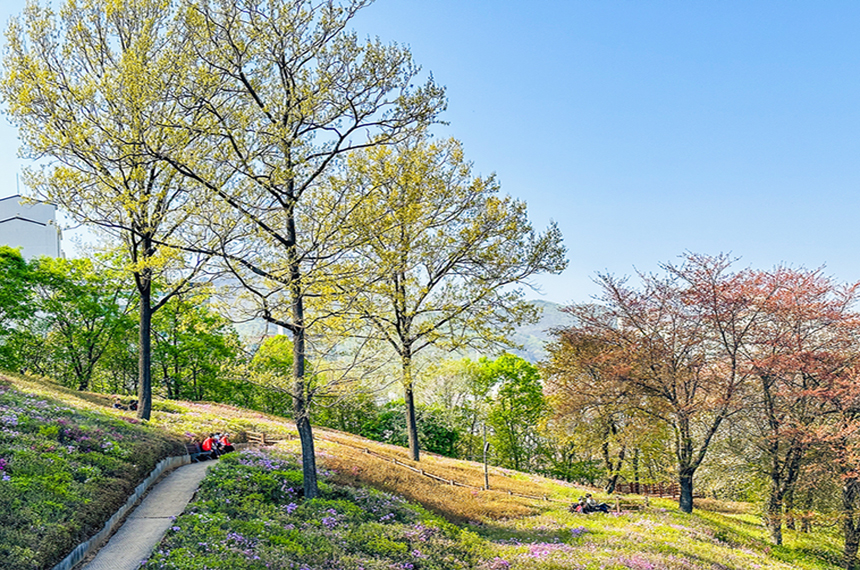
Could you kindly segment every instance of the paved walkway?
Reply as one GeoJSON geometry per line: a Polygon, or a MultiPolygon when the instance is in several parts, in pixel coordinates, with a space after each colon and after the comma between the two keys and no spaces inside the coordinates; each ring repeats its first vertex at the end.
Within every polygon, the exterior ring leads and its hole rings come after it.
{"type": "Polygon", "coordinates": [[[80,570],[139,570],[142,561],[148,558],[167,530],[173,523],[172,517],[180,515],[193,496],[213,460],[185,465],[174,470],[152,488],[139,505],[132,511],[119,529],[99,551],[95,558],[83,566],[80,570]]]}

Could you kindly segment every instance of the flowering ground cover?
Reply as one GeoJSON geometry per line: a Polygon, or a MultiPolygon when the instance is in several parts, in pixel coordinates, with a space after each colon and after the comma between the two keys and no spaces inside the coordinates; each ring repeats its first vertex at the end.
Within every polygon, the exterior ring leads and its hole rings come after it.
{"type": "Polygon", "coordinates": [[[366,488],[341,486],[326,482],[324,472],[320,498],[305,501],[301,496],[301,469],[295,455],[248,450],[223,457],[209,472],[198,493],[197,498],[177,520],[153,556],[144,566],[144,570],[288,569],[303,570],[337,569],[343,570],[458,570],[475,567],[477,559],[473,533],[463,530],[396,496],[366,488]]]}
{"type": "MultiPolygon", "coordinates": [[[[320,462],[333,472],[333,480],[356,485],[369,485],[408,497],[451,520],[461,521],[477,535],[491,555],[478,565],[485,570],[550,570],[556,568],[616,570],[787,570],[791,569],[834,570],[839,567],[840,540],[837,526],[823,526],[810,533],[785,530],[785,545],[778,547],[770,545],[756,505],[699,500],[694,514],[680,513],[674,500],[653,498],[647,508],[641,497],[625,496],[622,502],[646,508],[631,512],[586,515],[571,513],[566,508],[587,490],[574,485],[538,476],[491,469],[491,492],[441,485],[408,469],[399,468],[355,448],[360,442],[356,436],[323,434],[329,440],[318,444],[320,462]],[[507,491],[549,497],[544,501],[506,495],[507,491]],[[344,445],[333,444],[332,439],[343,440],[344,445]]],[[[482,465],[427,455],[415,466],[443,476],[471,483],[483,476],[482,465]]],[[[363,443],[367,447],[385,453],[384,444],[363,443]]],[[[589,488],[597,498],[613,504],[613,499],[589,488]]]]}
{"type": "Polygon", "coordinates": [[[294,444],[286,444],[276,452],[248,451],[224,458],[207,475],[196,500],[175,524],[154,556],[145,565],[144,570],[215,570],[236,568],[310,570],[413,570],[434,569],[517,570],[747,570],[836,569],[837,537],[819,533],[809,536],[805,546],[796,539],[793,545],[772,550],[754,528],[752,515],[687,515],[660,504],[646,512],[584,515],[571,513],[564,507],[545,508],[540,514],[509,519],[477,521],[458,527],[395,495],[360,486],[336,484],[337,474],[323,472],[320,499],[306,501],[300,496],[301,474],[296,454],[283,451],[294,444]]]}
{"type": "Polygon", "coordinates": [[[184,448],[180,441],[152,428],[139,425],[132,417],[126,420],[69,406],[57,400],[17,389],[7,382],[0,381],[0,562],[0,567],[7,570],[49,568],[81,542],[102,528],[104,523],[127,499],[135,487],[163,457],[174,455],[184,448]]]}
{"type": "Polygon", "coordinates": [[[549,510],[538,516],[500,522],[477,529],[477,534],[495,547],[495,557],[485,565],[492,570],[550,570],[554,569],[595,570],[779,570],[805,569],[832,570],[838,568],[838,540],[835,535],[810,537],[805,549],[798,541],[788,547],[772,548],[764,540],[764,533],[750,532],[750,528],[734,528],[721,516],[704,517],[684,514],[675,509],[658,507],[645,512],[580,515],[561,509],[549,510]]]}

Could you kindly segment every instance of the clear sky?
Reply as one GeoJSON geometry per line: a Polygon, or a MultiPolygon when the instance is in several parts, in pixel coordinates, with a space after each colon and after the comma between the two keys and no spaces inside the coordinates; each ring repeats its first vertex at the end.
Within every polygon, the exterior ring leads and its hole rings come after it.
{"type": "MultiPolygon", "coordinates": [[[[557,221],[569,250],[570,267],[560,276],[537,279],[544,293],[529,296],[562,303],[586,301],[598,291],[592,280],[596,273],[630,274],[636,269],[650,271],[688,251],[710,254],[729,252],[741,258],[741,264],[765,269],[780,263],[813,268],[825,265],[827,273],[842,281],[860,280],[857,217],[860,209],[860,2],[812,2],[713,1],[644,2],[604,0],[377,0],[353,22],[359,33],[411,46],[415,61],[448,89],[449,108],[444,117],[450,124],[436,132],[461,139],[479,174],[497,173],[504,192],[527,201],[536,228],[557,221]]],[[[4,124],[0,131],[0,181],[12,191],[22,162],[16,159],[15,131],[4,124]]],[[[0,8],[2,22],[23,7],[23,0],[5,0],[0,8]]]]}

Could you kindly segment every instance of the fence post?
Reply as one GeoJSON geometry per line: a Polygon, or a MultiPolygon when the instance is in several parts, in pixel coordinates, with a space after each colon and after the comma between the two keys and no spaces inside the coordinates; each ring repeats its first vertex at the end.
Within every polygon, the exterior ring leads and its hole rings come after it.
{"type": "Polygon", "coordinates": [[[484,474],[484,486],[485,490],[489,490],[488,463],[488,457],[489,443],[487,440],[486,427],[485,423],[483,426],[483,452],[484,474]]]}

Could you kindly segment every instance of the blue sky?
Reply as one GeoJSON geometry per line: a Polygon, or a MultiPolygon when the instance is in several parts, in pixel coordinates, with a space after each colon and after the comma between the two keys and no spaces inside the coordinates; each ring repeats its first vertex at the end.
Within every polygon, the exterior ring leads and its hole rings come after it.
{"type": "MultiPolygon", "coordinates": [[[[626,275],[635,270],[652,271],[686,251],[711,254],[731,251],[743,264],[765,269],[780,263],[810,267],[826,266],[826,272],[843,281],[860,280],[857,219],[860,204],[860,2],[725,2],[551,1],[377,0],[354,21],[358,33],[410,45],[415,60],[448,89],[449,106],[438,134],[460,138],[478,173],[496,172],[505,192],[527,201],[535,227],[545,227],[551,218],[559,224],[569,250],[570,267],[561,275],[536,279],[544,294],[528,296],[559,302],[583,302],[599,291],[591,280],[598,271],[626,275]]],[[[0,179],[12,190],[21,161],[15,160],[15,131],[4,125],[0,132],[0,179]]],[[[2,20],[23,7],[23,1],[6,0],[0,10],[2,20]]]]}

